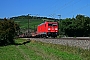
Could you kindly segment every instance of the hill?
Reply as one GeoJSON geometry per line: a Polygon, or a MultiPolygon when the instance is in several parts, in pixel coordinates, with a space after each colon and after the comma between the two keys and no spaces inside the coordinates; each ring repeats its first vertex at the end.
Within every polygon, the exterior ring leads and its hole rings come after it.
{"type": "Polygon", "coordinates": [[[10,19],[15,21],[16,23],[20,25],[20,27],[21,31],[25,32],[28,28],[28,21],[29,23],[29,29],[33,31],[35,31],[38,25],[44,22],[44,20],[49,20],[53,21],[56,20],[56,19],[44,17],[31,16],[27,15],[20,15],[22,16],[12,17],[10,19]]]}
{"type": "Polygon", "coordinates": [[[50,20],[54,21],[54,19],[52,18],[42,17],[32,16],[24,15],[20,15],[22,16],[13,17],[9,18],[12,19],[19,24],[21,29],[27,29],[28,27],[28,19],[29,21],[29,25],[30,29],[34,30],[37,26],[38,25],[41,23],[43,23],[46,18],[46,20],[50,20]]]}
{"type": "MultiPolygon", "coordinates": [[[[19,31],[24,32],[28,30],[28,25],[29,27],[29,29],[32,31],[36,31],[37,26],[42,23],[46,20],[53,21],[58,19],[56,19],[44,17],[31,16],[27,15],[23,15],[19,16],[11,17],[11,18],[7,20],[14,20],[18,25],[19,23],[20,29],[21,30],[19,31]]],[[[0,21],[3,21],[5,19],[1,19],[0,17],[0,21]]]]}

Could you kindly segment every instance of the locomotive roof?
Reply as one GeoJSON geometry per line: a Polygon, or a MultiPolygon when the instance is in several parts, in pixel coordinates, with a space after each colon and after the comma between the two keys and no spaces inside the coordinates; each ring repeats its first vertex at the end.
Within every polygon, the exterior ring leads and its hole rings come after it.
{"type": "Polygon", "coordinates": [[[45,21],[45,22],[38,25],[39,26],[46,23],[58,23],[56,22],[45,21]]]}

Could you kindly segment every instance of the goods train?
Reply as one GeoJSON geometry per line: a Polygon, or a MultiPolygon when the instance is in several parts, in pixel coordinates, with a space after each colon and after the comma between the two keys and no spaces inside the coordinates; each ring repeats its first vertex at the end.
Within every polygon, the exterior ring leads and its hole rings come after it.
{"type": "MultiPolygon", "coordinates": [[[[39,37],[37,38],[43,37],[41,38],[46,37],[48,38],[49,37],[54,37],[54,38],[58,36],[58,22],[53,22],[45,21],[45,22],[37,26],[37,31],[30,34],[31,36],[28,37],[39,37]]],[[[23,36],[25,37],[24,34],[23,36]]]]}

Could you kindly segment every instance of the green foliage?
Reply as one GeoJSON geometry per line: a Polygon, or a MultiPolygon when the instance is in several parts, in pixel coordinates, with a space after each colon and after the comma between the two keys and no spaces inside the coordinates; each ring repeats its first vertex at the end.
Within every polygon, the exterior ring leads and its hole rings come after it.
{"type": "Polygon", "coordinates": [[[15,21],[5,19],[2,21],[0,21],[0,45],[2,45],[13,44],[14,42],[14,40],[13,39],[15,35],[16,35],[19,30],[19,26],[18,25],[13,22],[15,21]]]}
{"type": "Polygon", "coordinates": [[[73,19],[70,18],[66,18],[64,21],[63,19],[60,23],[61,25],[60,28],[62,33],[63,31],[65,35],[73,37],[76,36],[76,37],[80,37],[83,36],[81,37],[90,36],[90,31],[89,33],[90,29],[90,18],[88,17],[83,16],[85,15],[77,15],[76,18],[71,18],[73,19]]]}

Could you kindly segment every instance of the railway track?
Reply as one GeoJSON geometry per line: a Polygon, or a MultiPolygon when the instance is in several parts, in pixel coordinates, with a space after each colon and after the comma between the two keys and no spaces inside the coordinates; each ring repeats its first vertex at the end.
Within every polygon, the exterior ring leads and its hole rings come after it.
{"type": "Polygon", "coordinates": [[[90,38],[88,37],[80,37],[72,38],[74,37],[70,37],[66,38],[59,38],[62,39],[73,40],[90,40],[90,38]]]}
{"type": "Polygon", "coordinates": [[[90,41],[90,38],[88,37],[84,38],[86,37],[82,37],[74,38],[70,37],[68,38],[23,38],[26,39],[50,39],[61,40],[86,40],[90,41]]]}
{"type": "MultiPolygon", "coordinates": [[[[55,38],[57,39],[68,40],[89,40],[90,42],[90,38],[55,38]]],[[[51,37],[50,39],[52,39],[51,37]]]]}

